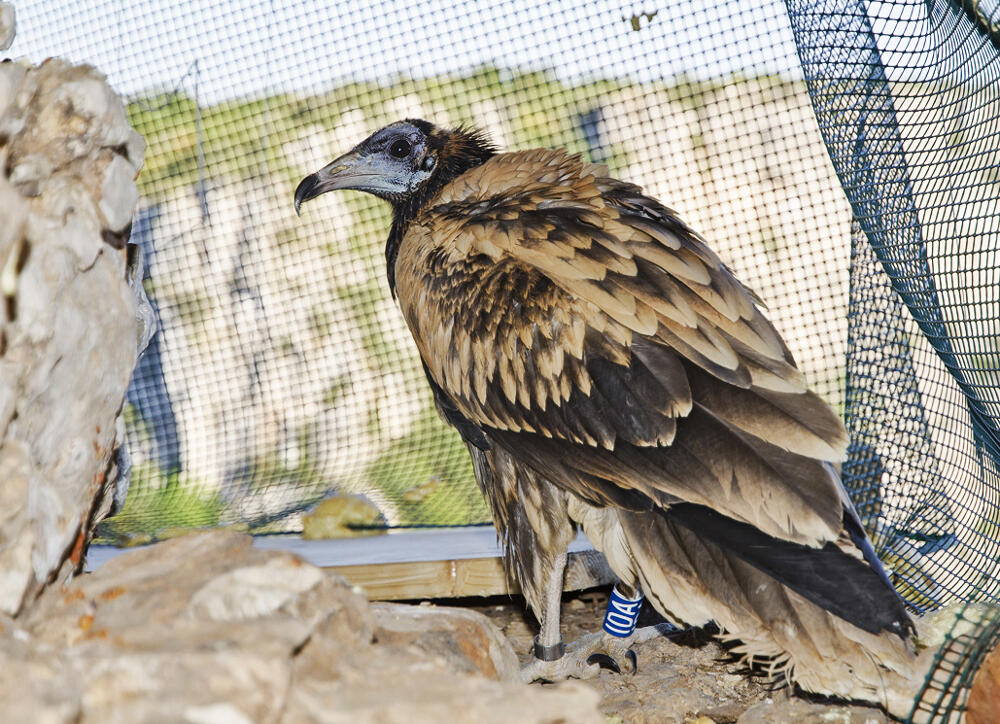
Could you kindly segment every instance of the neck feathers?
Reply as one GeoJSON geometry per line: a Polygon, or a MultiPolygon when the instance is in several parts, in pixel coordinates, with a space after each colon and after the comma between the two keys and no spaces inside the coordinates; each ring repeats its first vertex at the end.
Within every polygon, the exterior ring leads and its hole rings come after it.
{"type": "Polygon", "coordinates": [[[497,149],[481,131],[460,127],[453,129],[438,129],[425,121],[406,119],[419,127],[427,135],[429,143],[437,159],[437,172],[430,178],[412,195],[393,201],[393,223],[385,250],[390,290],[395,298],[395,283],[394,268],[399,246],[409,224],[427,205],[443,187],[466,172],[481,165],[497,153],[497,149]]]}

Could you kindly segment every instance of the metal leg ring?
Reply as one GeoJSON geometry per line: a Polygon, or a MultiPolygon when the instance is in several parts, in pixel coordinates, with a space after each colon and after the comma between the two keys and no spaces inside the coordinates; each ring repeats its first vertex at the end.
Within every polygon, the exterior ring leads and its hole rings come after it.
{"type": "Polygon", "coordinates": [[[541,644],[536,636],[533,642],[533,654],[536,659],[543,661],[555,661],[561,658],[565,653],[565,643],[561,640],[555,644],[545,646],[541,644]]]}

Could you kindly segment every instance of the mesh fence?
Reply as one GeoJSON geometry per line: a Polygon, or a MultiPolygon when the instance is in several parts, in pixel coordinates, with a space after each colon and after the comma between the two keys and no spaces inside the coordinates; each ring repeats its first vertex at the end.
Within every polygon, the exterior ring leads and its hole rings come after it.
{"type": "MultiPolygon", "coordinates": [[[[487,523],[488,517],[460,439],[437,419],[414,347],[385,284],[383,249],[389,226],[388,207],[361,193],[328,194],[296,218],[291,201],[295,183],[384,124],[407,116],[484,128],[504,149],[566,146],[604,164],[678,210],[762,298],[813,387],[845,414],[853,441],[843,476],[899,590],[918,611],[957,601],[996,601],[1000,436],[1000,272],[998,268],[1000,10],[997,2],[824,0],[675,2],[661,8],[542,0],[362,4],[225,1],[185,5],[35,1],[18,3],[19,34],[12,52],[39,60],[51,54],[96,64],[128,99],[130,120],[149,142],[133,239],[147,251],[149,292],[162,326],[141,362],[128,395],[129,437],[135,465],[129,500],[105,531],[116,539],[163,535],[170,527],[240,523],[257,532],[301,530],[303,511],[334,492],[363,494],[373,505],[368,525],[406,526],[487,523]]],[[[932,714],[943,721],[961,710],[973,648],[997,633],[993,620],[976,608],[943,651],[929,689],[943,692],[932,714]]]]}
{"type": "Polygon", "coordinates": [[[674,4],[668,13],[534,0],[506,3],[390,3],[375,11],[347,3],[294,5],[230,0],[173,7],[107,2],[86,6],[48,1],[19,3],[18,52],[37,58],[53,54],[95,63],[127,98],[131,121],[149,142],[132,240],[144,246],[149,269],[147,288],[163,326],[136,372],[127,407],[134,474],[126,509],[110,526],[112,533],[143,538],[173,527],[241,522],[256,530],[299,530],[302,510],[334,491],[366,495],[389,526],[470,524],[489,522],[460,439],[438,420],[413,344],[386,288],[383,251],[390,215],[384,203],[358,193],[328,194],[296,218],[291,201],[296,182],[386,123],[408,116],[484,127],[502,148],[567,147],[608,164],[614,174],[640,183],[706,232],[743,279],[774,304],[772,314],[816,388],[842,406],[846,333],[850,213],[817,129],[783,4],[674,4]]]}
{"type": "Polygon", "coordinates": [[[1000,265],[1000,5],[960,0],[869,2],[839,0],[823,3],[789,0],[789,14],[821,131],[856,218],[852,248],[846,411],[853,444],[844,477],[900,592],[921,613],[951,602],[970,602],[960,612],[913,715],[925,721],[959,721],[976,668],[1000,637],[998,554],[1000,550],[1000,265]]]}

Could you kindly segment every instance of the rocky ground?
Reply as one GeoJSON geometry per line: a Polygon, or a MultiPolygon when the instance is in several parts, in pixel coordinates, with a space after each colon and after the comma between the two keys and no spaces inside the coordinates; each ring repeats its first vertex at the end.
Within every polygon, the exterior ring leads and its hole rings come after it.
{"type": "Polygon", "coordinates": [[[249,536],[218,530],[184,536],[123,554],[90,573],[44,591],[28,612],[15,620],[0,613],[0,709],[2,721],[53,724],[434,724],[449,722],[552,724],[601,724],[597,694],[576,681],[559,687],[528,687],[520,683],[517,658],[503,634],[482,615],[467,608],[371,603],[347,582],[287,553],[255,549],[249,536]]]}
{"type": "MultiPolygon", "coordinates": [[[[443,722],[486,724],[699,724],[876,723],[886,721],[877,710],[809,702],[767,690],[726,661],[723,649],[694,635],[659,637],[636,647],[640,669],[634,676],[602,672],[597,679],[528,686],[519,679],[535,629],[524,617],[520,598],[447,602],[459,605],[372,603],[346,581],[291,554],[254,548],[250,536],[214,529],[121,554],[90,573],[45,590],[17,620],[0,614],[0,707],[4,721],[55,724],[257,724],[439,724],[443,722]]],[[[606,590],[567,596],[564,633],[568,641],[597,628],[604,612],[606,590]]]]}
{"type": "MultiPolygon", "coordinates": [[[[837,703],[809,701],[799,697],[790,697],[787,690],[772,690],[746,674],[705,631],[692,630],[667,637],[659,637],[637,646],[639,668],[634,676],[602,671],[597,679],[581,682],[601,695],[599,709],[609,723],[634,724],[767,724],[812,723],[877,724],[890,721],[881,710],[863,706],[845,706],[837,703]]],[[[524,613],[523,600],[497,597],[484,606],[482,601],[465,600],[453,602],[481,612],[496,624],[511,643],[522,664],[528,661],[532,639],[538,629],[532,617],[524,613]]],[[[600,628],[608,596],[607,588],[588,591],[566,594],[563,607],[563,635],[568,642],[600,628]]],[[[653,625],[663,620],[647,605],[639,625],[653,625]]]]}

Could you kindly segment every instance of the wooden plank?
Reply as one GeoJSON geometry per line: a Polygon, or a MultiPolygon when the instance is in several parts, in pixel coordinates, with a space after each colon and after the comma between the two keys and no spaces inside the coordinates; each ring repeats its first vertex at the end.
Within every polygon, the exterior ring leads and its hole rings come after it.
{"type": "MultiPolygon", "coordinates": [[[[286,535],[254,537],[254,546],[266,549],[290,551],[299,555],[315,565],[322,567],[383,563],[454,560],[473,558],[502,557],[495,529],[489,526],[424,529],[410,529],[394,530],[382,535],[322,540],[305,540],[298,536],[286,535]]],[[[581,531],[567,548],[570,553],[594,548],[581,531]]]]}
{"type": "MultiPolygon", "coordinates": [[[[394,531],[388,534],[346,539],[304,540],[297,536],[262,536],[254,538],[255,548],[289,551],[322,568],[335,571],[355,585],[361,586],[372,600],[426,599],[519,594],[519,588],[507,580],[501,561],[502,552],[497,542],[495,529],[486,526],[469,528],[427,529],[394,531]]],[[[580,590],[612,582],[614,578],[602,554],[594,550],[582,531],[569,547],[565,590],[580,590]]],[[[87,553],[87,570],[94,570],[108,560],[129,550],[105,546],[92,546],[87,553]]]]}
{"type": "MultiPolygon", "coordinates": [[[[492,557],[439,561],[427,561],[333,566],[328,569],[342,575],[351,583],[364,589],[371,600],[389,600],[453,598],[516,594],[521,591],[515,582],[508,581],[500,558],[492,557]]],[[[593,550],[569,553],[564,590],[578,590],[606,584],[615,580],[602,554],[593,550]]]]}

